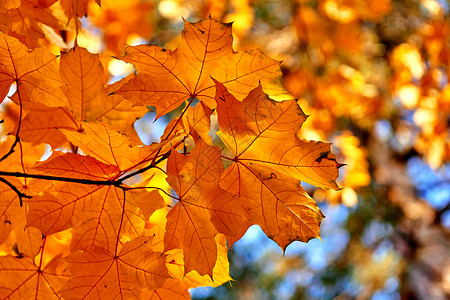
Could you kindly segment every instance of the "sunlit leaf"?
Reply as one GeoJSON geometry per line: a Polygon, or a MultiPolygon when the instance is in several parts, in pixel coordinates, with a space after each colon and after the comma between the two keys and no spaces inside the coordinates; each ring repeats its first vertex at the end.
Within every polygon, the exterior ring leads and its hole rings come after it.
{"type": "Polygon", "coordinates": [[[250,168],[243,164],[234,164],[227,169],[221,181],[221,186],[228,191],[241,196],[241,203],[248,213],[252,223],[260,226],[269,238],[273,239],[283,250],[294,241],[302,241],[306,242],[313,238],[320,237],[320,223],[324,217],[317,204],[303,189],[298,181],[290,179],[283,175],[278,175],[260,167],[254,167],[250,168]]]}
{"type": "Polygon", "coordinates": [[[261,86],[257,87],[243,101],[239,101],[220,83],[216,82],[218,90],[216,97],[218,104],[218,113],[220,129],[218,134],[224,142],[236,157],[237,163],[245,165],[251,169],[253,165],[269,168],[275,172],[279,172],[314,185],[324,187],[338,188],[335,181],[338,175],[338,170],[342,165],[336,162],[334,155],[330,151],[330,144],[318,142],[301,140],[297,138],[296,134],[299,130],[306,117],[294,100],[276,102],[268,98],[262,91],[261,86]]]}
{"type": "Polygon", "coordinates": [[[179,200],[167,215],[167,220],[165,240],[165,251],[178,248],[183,249],[185,273],[195,270],[201,275],[211,274],[217,258],[217,250],[214,238],[218,232],[234,237],[241,236],[243,232],[244,219],[238,199],[231,194],[224,191],[219,187],[218,182],[223,171],[223,166],[218,148],[209,146],[200,141],[188,157],[174,151],[168,162],[168,182],[179,196],[179,200]]]}
{"type": "Polygon", "coordinates": [[[1,278],[9,278],[9,280],[4,280],[0,281],[0,297],[3,299],[59,299],[57,293],[64,281],[67,280],[67,274],[64,274],[54,265],[62,263],[59,261],[53,261],[44,267],[36,266],[30,258],[22,257],[22,258],[10,256],[0,256],[0,274],[1,278]]]}
{"type": "Polygon", "coordinates": [[[139,148],[133,146],[128,138],[111,126],[103,123],[85,122],[81,124],[81,129],[79,131],[61,130],[70,142],[79,147],[87,154],[104,163],[117,166],[122,170],[123,170],[131,166],[139,160],[139,148]]]}
{"type": "Polygon", "coordinates": [[[211,77],[223,83],[238,95],[239,99],[243,99],[250,90],[260,81],[267,93],[274,97],[290,98],[278,82],[280,75],[279,62],[269,58],[260,51],[246,52],[235,52],[232,47],[231,24],[222,24],[212,19],[195,23],[185,22],[181,45],[175,50],[168,50],[155,45],[143,45],[126,48],[125,54],[121,59],[134,65],[138,72],[138,76],[115,92],[130,100],[136,105],[148,105],[156,107],[158,117],[171,111],[190,98],[197,98],[211,108],[215,108],[214,96],[215,90],[211,77]]]}
{"type": "Polygon", "coordinates": [[[181,282],[182,285],[188,288],[193,288],[206,285],[215,287],[232,280],[229,273],[228,251],[225,236],[221,234],[216,235],[215,240],[217,247],[217,259],[213,269],[212,279],[209,275],[201,275],[195,271],[186,274],[182,250],[175,249],[168,252],[166,263],[170,275],[181,282]]]}
{"type": "Polygon", "coordinates": [[[73,227],[74,231],[72,243],[72,250],[83,249],[89,250],[95,247],[102,247],[111,251],[115,248],[121,235],[125,235],[131,238],[142,234],[144,227],[144,221],[133,199],[146,195],[146,191],[136,192],[125,192],[117,187],[109,186],[60,183],[55,185],[55,190],[32,198],[28,200],[30,211],[27,216],[28,225],[40,229],[45,236],[54,233],[73,227]]]}
{"type": "Polygon", "coordinates": [[[55,56],[51,54],[48,50],[42,47],[34,50],[30,52],[19,40],[1,33],[0,34],[0,96],[2,96],[2,101],[10,85],[16,81],[18,84],[18,92],[30,99],[50,107],[65,106],[69,103],[60,88],[63,84],[59,76],[58,67],[55,56]]]}
{"type": "Polygon", "coordinates": [[[165,263],[165,256],[158,252],[153,252],[151,244],[151,238],[147,237],[141,237],[132,240],[124,244],[120,252],[116,250],[116,253],[107,251],[101,248],[95,248],[89,251],[75,252],[64,259],[69,263],[69,269],[72,275],[66,286],[59,292],[63,295],[65,299],[78,299],[87,297],[92,299],[117,298],[128,298],[137,293],[143,288],[156,289],[162,286],[169,276],[165,263]]]}

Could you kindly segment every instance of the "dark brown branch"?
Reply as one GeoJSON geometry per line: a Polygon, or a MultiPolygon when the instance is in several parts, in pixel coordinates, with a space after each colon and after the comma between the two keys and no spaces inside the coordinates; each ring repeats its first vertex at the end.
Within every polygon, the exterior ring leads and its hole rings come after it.
{"type": "MultiPolygon", "coordinates": [[[[153,163],[146,167],[138,170],[127,175],[119,179],[115,180],[94,180],[77,178],[73,178],[57,176],[38,174],[31,174],[19,172],[12,172],[0,171],[0,176],[6,176],[26,178],[31,178],[47,180],[52,180],[66,182],[77,183],[89,185],[97,185],[114,186],[122,188],[122,184],[125,180],[134,176],[142,173],[154,167],[159,163],[164,160],[170,155],[170,151],[164,154],[161,158],[157,160],[153,163]]],[[[1,180],[6,183],[6,180],[0,177],[1,180]]],[[[16,193],[21,193],[16,189],[15,189],[16,193]]],[[[12,188],[11,184],[7,185],[12,188]]]]}
{"type": "Polygon", "coordinates": [[[61,181],[68,182],[85,184],[90,185],[99,185],[118,186],[122,183],[118,181],[108,180],[94,180],[74,178],[55,176],[36,174],[32,174],[17,172],[10,172],[0,171],[0,176],[9,176],[14,177],[31,178],[49,180],[61,181]]]}
{"type": "Polygon", "coordinates": [[[14,142],[9,151],[1,158],[0,157],[0,162],[4,160],[8,157],[13,153],[16,151],[14,149],[15,147],[19,141],[19,136],[18,138],[17,134],[14,142]]]}
{"type": "MultiPolygon", "coordinates": [[[[106,180],[95,180],[57,176],[38,174],[33,174],[18,172],[14,172],[0,171],[0,176],[6,176],[22,178],[30,178],[46,180],[52,180],[56,181],[76,183],[88,185],[93,185],[114,186],[120,188],[125,192],[128,188],[122,185],[124,181],[139,174],[143,173],[148,170],[157,166],[161,162],[169,157],[171,151],[164,154],[157,160],[158,153],[154,158],[150,165],[130,173],[118,179],[106,180]]],[[[20,192],[17,188],[4,178],[0,177],[0,181],[4,183],[10,187],[18,196],[20,201],[20,206],[23,206],[22,198],[30,198],[32,197],[20,192]]],[[[14,149],[16,145],[20,140],[17,130],[16,139],[8,153],[3,156],[0,161],[6,159],[9,155],[15,151],[14,149]]],[[[20,126],[20,120],[19,122],[19,128],[20,126]]]]}
{"type": "Polygon", "coordinates": [[[28,195],[27,195],[19,191],[16,186],[15,186],[5,179],[1,177],[0,176],[0,181],[4,183],[10,187],[17,195],[19,197],[20,205],[22,208],[23,204],[22,198],[26,198],[29,199],[33,197],[28,195]]]}

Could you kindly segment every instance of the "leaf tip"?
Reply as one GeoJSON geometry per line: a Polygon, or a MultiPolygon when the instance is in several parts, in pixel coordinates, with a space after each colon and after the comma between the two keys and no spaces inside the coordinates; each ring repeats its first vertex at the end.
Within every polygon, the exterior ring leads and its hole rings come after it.
{"type": "Polygon", "coordinates": [[[344,189],[340,187],[339,187],[337,183],[335,181],[331,181],[330,184],[330,185],[329,188],[330,186],[333,190],[337,191],[340,191],[344,189]]]}

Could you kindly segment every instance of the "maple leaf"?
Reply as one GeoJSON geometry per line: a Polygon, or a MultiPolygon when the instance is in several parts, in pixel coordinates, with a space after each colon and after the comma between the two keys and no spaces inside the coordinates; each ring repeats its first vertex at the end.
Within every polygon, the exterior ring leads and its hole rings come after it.
{"type": "Polygon", "coordinates": [[[167,220],[165,240],[165,251],[178,248],[183,249],[185,269],[185,274],[195,269],[200,275],[208,274],[212,277],[212,270],[217,260],[217,249],[214,238],[218,232],[234,237],[241,234],[239,226],[245,222],[240,207],[239,200],[231,194],[224,191],[219,187],[218,182],[224,170],[219,149],[208,145],[200,141],[188,157],[174,151],[169,158],[167,169],[168,176],[167,180],[179,197],[179,200],[167,215],[167,220]]]}
{"type": "Polygon", "coordinates": [[[11,7],[9,11],[10,20],[9,25],[11,31],[8,34],[16,37],[29,48],[36,48],[40,46],[42,41],[49,32],[46,28],[50,28],[58,30],[65,28],[68,22],[66,16],[58,11],[53,4],[60,4],[56,1],[28,0],[20,0],[20,1],[10,1],[17,3],[11,7]]]}
{"type": "Polygon", "coordinates": [[[121,95],[131,101],[136,105],[148,105],[156,107],[157,117],[166,114],[181,105],[185,100],[197,98],[211,108],[215,108],[214,95],[215,91],[214,84],[210,77],[217,79],[243,99],[259,80],[271,97],[290,98],[279,82],[281,74],[278,62],[266,56],[260,51],[234,52],[232,47],[231,24],[222,24],[212,19],[194,23],[185,22],[185,29],[182,34],[182,44],[175,50],[167,50],[155,45],[128,46],[125,50],[125,54],[119,58],[134,65],[138,72],[138,76],[113,93],[121,95]]]}
{"type": "Polygon", "coordinates": [[[195,271],[190,272],[186,274],[185,270],[184,257],[182,249],[176,249],[168,251],[167,254],[166,265],[169,271],[169,274],[180,282],[182,286],[189,288],[194,288],[207,285],[214,287],[219,286],[226,282],[232,280],[229,273],[228,250],[226,238],[223,234],[216,234],[215,239],[217,250],[217,259],[214,265],[212,277],[209,275],[201,275],[195,271]]]}
{"type": "Polygon", "coordinates": [[[145,290],[141,292],[140,299],[164,299],[183,300],[187,300],[191,299],[188,289],[181,284],[178,280],[167,279],[163,286],[157,289],[153,290],[145,290]]]}
{"type": "Polygon", "coordinates": [[[148,109],[138,107],[132,108],[131,103],[118,95],[112,96],[106,99],[111,90],[118,89],[127,79],[122,80],[109,86],[105,86],[104,81],[104,71],[98,55],[90,53],[84,48],[77,46],[67,52],[62,52],[61,57],[60,75],[64,84],[62,88],[69,102],[71,108],[75,116],[78,120],[89,121],[101,121],[109,123],[113,125],[120,130],[124,130],[133,123],[136,118],[142,116],[148,109]],[[121,123],[116,120],[123,120],[121,123]]]}
{"type": "Polygon", "coordinates": [[[165,281],[169,276],[165,263],[166,257],[159,252],[153,252],[151,244],[152,237],[138,237],[124,244],[119,252],[115,254],[101,248],[93,248],[91,251],[75,252],[66,257],[72,277],[67,283],[59,292],[66,299],[83,299],[87,297],[93,299],[100,299],[109,298],[114,299],[118,297],[122,299],[138,294],[142,288],[155,289],[162,287],[165,281]]]}
{"type": "Polygon", "coordinates": [[[217,89],[216,99],[218,103],[218,120],[220,128],[218,135],[235,156],[233,160],[250,168],[254,165],[270,168],[275,172],[279,172],[314,185],[324,187],[338,188],[335,181],[338,175],[338,170],[342,165],[336,162],[334,155],[330,151],[330,144],[318,142],[301,140],[297,138],[296,134],[299,130],[306,117],[300,108],[294,100],[276,102],[267,97],[260,86],[251,91],[243,101],[238,101],[233,95],[229,93],[225,86],[216,81],[217,89]]]}
{"type": "Polygon", "coordinates": [[[56,60],[56,56],[52,55],[47,49],[43,47],[37,48],[30,52],[25,45],[24,45],[15,38],[6,35],[0,32],[0,100],[2,102],[12,83],[16,81],[18,92],[22,96],[51,107],[66,106],[68,102],[61,89],[63,85],[58,73],[58,66],[56,60]]]}
{"type": "MultiPolygon", "coordinates": [[[[10,279],[0,281],[0,295],[1,299],[58,299],[57,292],[68,278],[68,274],[61,266],[62,262],[58,259],[61,257],[56,256],[46,264],[41,260],[36,265],[29,257],[16,257],[9,255],[7,256],[0,256],[0,274],[1,278],[8,278],[10,279]]],[[[41,250],[41,257],[44,253],[44,245],[41,250]]]]}
{"type": "Polygon", "coordinates": [[[37,102],[25,102],[23,107],[26,112],[26,115],[21,124],[20,131],[20,136],[22,140],[36,144],[46,143],[50,145],[55,149],[63,145],[67,140],[64,134],[59,131],[59,129],[63,129],[73,131],[80,130],[81,127],[70,111],[66,108],[62,107],[49,107],[37,102]]]}
{"type": "Polygon", "coordinates": [[[261,226],[268,236],[273,239],[284,249],[292,242],[296,240],[306,241],[319,236],[319,227],[323,216],[316,204],[299,185],[298,180],[303,180],[316,185],[337,188],[334,181],[338,175],[338,170],[340,166],[327,149],[328,145],[316,142],[309,142],[298,139],[296,135],[306,117],[294,100],[275,102],[262,92],[261,86],[254,89],[243,101],[239,101],[220,83],[216,81],[217,89],[216,99],[218,104],[217,110],[220,129],[218,135],[236,157],[231,159],[233,163],[222,176],[220,184],[224,189],[241,197],[241,204],[249,214],[252,222],[261,226]]]}

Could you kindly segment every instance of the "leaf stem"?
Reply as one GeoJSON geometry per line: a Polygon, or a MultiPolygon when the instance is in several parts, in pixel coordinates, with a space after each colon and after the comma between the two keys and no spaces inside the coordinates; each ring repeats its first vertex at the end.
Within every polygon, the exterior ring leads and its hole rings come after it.
{"type": "Polygon", "coordinates": [[[168,158],[171,152],[172,151],[169,151],[166,153],[161,157],[157,160],[155,160],[149,165],[148,166],[133,172],[128,174],[121,178],[115,181],[116,182],[117,182],[120,184],[127,179],[139,174],[140,174],[152,168],[153,168],[162,161],[168,158]]]}
{"type": "Polygon", "coordinates": [[[115,257],[119,256],[118,255],[118,247],[120,240],[120,234],[122,227],[125,213],[126,195],[126,191],[123,187],[122,190],[123,194],[122,213],[118,230],[116,242],[114,253],[115,257]]]}
{"type": "Polygon", "coordinates": [[[146,189],[153,189],[158,190],[162,192],[169,197],[175,199],[175,200],[179,200],[179,198],[172,195],[163,189],[159,187],[148,186],[144,186],[142,187],[126,187],[125,190],[129,190],[146,189]]]}
{"type": "Polygon", "coordinates": [[[183,110],[178,119],[170,130],[168,134],[167,133],[167,137],[168,139],[182,118],[183,116],[189,108],[195,97],[191,96],[189,102],[183,110]]]}
{"type": "Polygon", "coordinates": [[[228,160],[235,161],[236,159],[237,158],[232,158],[222,155],[221,156],[221,157],[228,160]]]}

